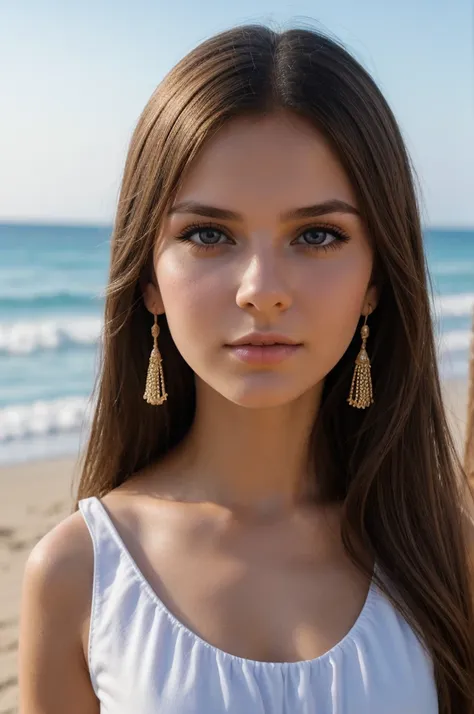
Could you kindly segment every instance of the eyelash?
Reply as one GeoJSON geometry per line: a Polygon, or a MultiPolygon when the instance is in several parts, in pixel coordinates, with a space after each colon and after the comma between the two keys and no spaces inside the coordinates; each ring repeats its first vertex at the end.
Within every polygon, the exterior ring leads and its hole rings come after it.
{"type": "MultiPolygon", "coordinates": [[[[177,240],[187,242],[192,250],[201,251],[213,250],[222,246],[224,243],[206,244],[198,244],[190,240],[191,236],[197,231],[208,230],[219,232],[229,238],[226,230],[222,227],[216,224],[210,223],[195,223],[189,225],[175,237],[177,240]]],[[[327,231],[335,236],[337,239],[328,245],[321,245],[301,244],[304,250],[308,250],[312,252],[316,250],[322,250],[326,251],[341,248],[343,244],[350,240],[349,236],[341,229],[330,224],[319,224],[306,227],[298,234],[298,237],[305,233],[313,230],[318,231],[327,231]]]]}

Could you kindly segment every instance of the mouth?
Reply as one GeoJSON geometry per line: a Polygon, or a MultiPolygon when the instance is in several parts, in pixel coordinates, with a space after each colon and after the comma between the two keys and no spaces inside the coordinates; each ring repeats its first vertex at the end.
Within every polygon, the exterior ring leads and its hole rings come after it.
{"type": "Polygon", "coordinates": [[[242,337],[227,345],[232,347],[237,346],[252,346],[263,347],[261,346],[269,347],[285,345],[295,346],[303,344],[295,340],[284,335],[275,333],[250,333],[242,337]]]}
{"type": "Polygon", "coordinates": [[[270,365],[279,363],[288,359],[302,349],[303,345],[292,341],[276,341],[269,339],[264,340],[253,338],[251,340],[245,341],[240,341],[225,346],[232,356],[238,360],[249,364],[260,365],[270,365]]]}
{"type": "Polygon", "coordinates": [[[301,343],[273,341],[269,342],[265,341],[251,341],[247,342],[240,342],[229,345],[233,347],[242,346],[268,347],[281,346],[296,346],[301,343]]]}

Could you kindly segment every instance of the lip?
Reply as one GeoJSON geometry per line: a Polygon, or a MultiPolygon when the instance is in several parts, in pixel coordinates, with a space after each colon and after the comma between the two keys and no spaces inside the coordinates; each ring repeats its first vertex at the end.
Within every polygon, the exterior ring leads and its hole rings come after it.
{"type": "Polygon", "coordinates": [[[287,359],[296,353],[302,347],[302,343],[298,343],[290,338],[276,333],[252,333],[225,346],[233,356],[240,361],[250,364],[257,365],[270,365],[279,363],[287,359]]]}
{"type": "Polygon", "coordinates": [[[287,345],[297,346],[302,344],[284,335],[276,333],[263,333],[253,332],[242,337],[227,345],[232,347],[241,345],[260,346],[287,345]]]}
{"type": "Polygon", "coordinates": [[[226,346],[227,350],[239,361],[254,365],[271,365],[279,363],[291,357],[302,348],[301,344],[287,344],[257,345],[247,344],[226,346]]]}

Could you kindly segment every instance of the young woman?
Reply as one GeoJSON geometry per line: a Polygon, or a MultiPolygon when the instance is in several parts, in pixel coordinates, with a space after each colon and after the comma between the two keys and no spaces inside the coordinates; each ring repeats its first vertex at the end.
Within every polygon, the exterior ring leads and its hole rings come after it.
{"type": "Polygon", "coordinates": [[[371,77],[339,43],[307,28],[279,32],[253,24],[226,31],[204,42],[175,66],[154,93],[139,120],[130,145],[114,228],[103,341],[103,360],[96,407],[74,512],[36,545],[25,569],[20,638],[21,714],[195,714],[227,712],[235,714],[472,714],[474,710],[474,615],[470,574],[470,539],[466,479],[452,445],[442,404],[420,221],[409,160],[394,116],[371,77]]]}

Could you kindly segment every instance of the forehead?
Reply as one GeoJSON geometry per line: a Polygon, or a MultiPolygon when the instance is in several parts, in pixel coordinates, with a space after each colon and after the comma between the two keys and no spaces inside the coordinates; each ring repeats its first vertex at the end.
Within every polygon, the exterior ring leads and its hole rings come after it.
{"type": "Polygon", "coordinates": [[[263,202],[278,206],[280,211],[285,204],[289,208],[324,200],[338,198],[356,204],[354,192],[341,163],[322,133],[305,120],[292,114],[282,112],[259,118],[237,118],[230,121],[208,140],[188,171],[175,200],[189,199],[207,201],[211,199],[218,205],[244,211],[256,205],[261,209],[263,202]]]}

